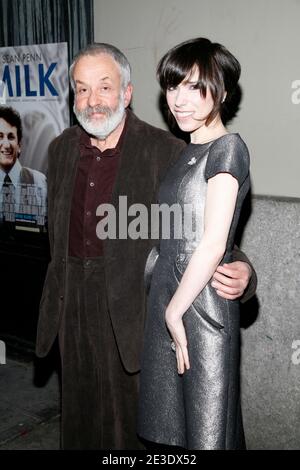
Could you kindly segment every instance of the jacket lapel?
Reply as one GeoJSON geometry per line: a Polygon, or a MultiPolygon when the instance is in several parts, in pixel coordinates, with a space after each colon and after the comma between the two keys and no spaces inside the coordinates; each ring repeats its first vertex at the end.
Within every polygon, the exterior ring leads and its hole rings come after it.
{"type": "Polygon", "coordinates": [[[143,160],[144,152],[143,130],[142,123],[131,111],[128,111],[128,119],[126,135],[124,141],[118,172],[113,190],[112,199],[112,203],[116,209],[119,207],[119,196],[127,196],[128,205],[138,203],[142,203],[146,205],[151,202],[154,191],[152,179],[148,177],[147,170],[147,166],[151,162],[143,160]]]}
{"type": "MultiPolygon", "coordinates": [[[[151,164],[150,160],[145,158],[145,149],[143,137],[143,123],[130,111],[128,111],[128,120],[126,133],[121,153],[121,157],[118,171],[113,190],[111,202],[115,209],[117,218],[116,222],[117,234],[117,239],[119,235],[119,211],[122,211],[122,219],[127,221],[126,229],[128,228],[128,224],[134,217],[129,217],[124,211],[126,210],[124,198],[121,207],[119,196],[126,196],[127,211],[130,206],[137,203],[142,204],[149,208],[155,194],[154,179],[149,177],[148,166],[150,169],[151,164]]],[[[121,240],[104,240],[104,245],[105,255],[112,257],[117,257],[119,251],[125,249],[130,251],[134,249],[135,244],[130,241],[125,242],[121,240]]]]}
{"type": "Polygon", "coordinates": [[[76,127],[69,139],[69,144],[64,147],[64,155],[61,155],[60,164],[58,171],[58,179],[60,175],[64,175],[63,179],[60,182],[58,201],[56,220],[60,227],[59,231],[61,235],[59,239],[63,241],[63,246],[61,246],[62,251],[61,256],[67,256],[68,254],[69,231],[70,221],[70,216],[74,186],[78,161],[80,157],[79,146],[79,139],[78,128],[76,127]]]}

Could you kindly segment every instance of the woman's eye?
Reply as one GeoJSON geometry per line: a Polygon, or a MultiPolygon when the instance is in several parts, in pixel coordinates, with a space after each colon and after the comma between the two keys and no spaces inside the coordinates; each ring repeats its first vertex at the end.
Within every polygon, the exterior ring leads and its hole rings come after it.
{"type": "Polygon", "coordinates": [[[174,86],[169,86],[167,89],[167,91],[172,92],[170,91],[175,91],[176,87],[174,86]]]}

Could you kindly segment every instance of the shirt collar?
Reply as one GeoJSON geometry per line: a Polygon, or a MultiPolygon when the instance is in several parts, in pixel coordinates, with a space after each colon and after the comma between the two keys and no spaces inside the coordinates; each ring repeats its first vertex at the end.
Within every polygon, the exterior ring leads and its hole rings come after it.
{"type": "MultiPolygon", "coordinates": [[[[16,188],[19,183],[21,170],[22,170],[22,166],[19,161],[19,159],[17,159],[14,165],[8,174],[11,180],[12,183],[16,188]]],[[[6,172],[1,169],[0,170],[0,184],[2,184],[3,186],[5,175],[6,177],[6,172]]]]}

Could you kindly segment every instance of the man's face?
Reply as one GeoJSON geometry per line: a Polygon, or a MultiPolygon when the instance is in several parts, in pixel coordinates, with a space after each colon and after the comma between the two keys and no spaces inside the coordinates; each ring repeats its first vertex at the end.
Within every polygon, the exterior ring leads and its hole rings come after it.
{"type": "Polygon", "coordinates": [[[20,152],[20,146],[18,140],[17,132],[17,128],[11,125],[2,118],[0,118],[0,168],[8,173],[15,163],[18,156],[20,152]]]}
{"type": "Polygon", "coordinates": [[[80,59],[75,66],[73,75],[75,83],[75,96],[74,111],[78,120],[86,131],[90,134],[100,139],[104,139],[118,128],[124,116],[125,109],[129,104],[131,97],[131,85],[127,86],[125,90],[123,89],[120,68],[113,58],[107,54],[103,53],[95,56],[85,56],[80,59]]]}

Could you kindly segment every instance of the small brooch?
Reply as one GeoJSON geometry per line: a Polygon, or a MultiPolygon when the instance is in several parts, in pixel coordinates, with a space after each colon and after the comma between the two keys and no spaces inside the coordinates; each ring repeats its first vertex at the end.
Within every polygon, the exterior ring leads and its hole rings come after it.
{"type": "Polygon", "coordinates": [[[196,158],[194,157],[193,156],[189,162],[188,160],[188,165],[194,165],[196,162],[196,158]]]}

